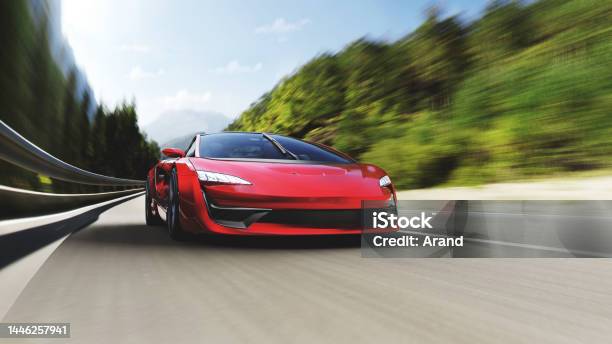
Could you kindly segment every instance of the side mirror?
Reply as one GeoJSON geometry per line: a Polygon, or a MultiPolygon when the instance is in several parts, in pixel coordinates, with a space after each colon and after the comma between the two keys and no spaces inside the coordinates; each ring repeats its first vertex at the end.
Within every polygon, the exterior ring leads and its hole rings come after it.
{"type": "Polygon", "coordinates": [[[176,148],[165,148],[162,150],[162,154],[165,156],[172,158],[181,158],[185,156],[185,152],[183,150],[176,148]]]}

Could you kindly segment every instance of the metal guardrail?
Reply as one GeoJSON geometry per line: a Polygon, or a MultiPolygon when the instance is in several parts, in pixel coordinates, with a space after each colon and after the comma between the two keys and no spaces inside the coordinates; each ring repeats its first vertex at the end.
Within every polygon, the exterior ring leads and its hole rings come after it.
{"type": "Polygon", "coordinates": [[[2,121],[0,121],[0,158],[28,170],[56,179],[74,183],[82,184],[108,186],[131,187],[127,190],[84,194],[58,194],[24,190],[0,185],[0,220],[10,219],[54,213],[101,202],[132,194],[136,194],[143,191],[144,181],[111,177],[94,173],[78,168],[59,159],[46,152],[26,139],[2,121]]]}
{"type": "Polygon", "coordinates": [[[51,155],[29,141],[7,125],[2,121],[0,121],[0,158],[28,170],[36,172],[52,178],[69,182],[92,185],[121,186],[142,186],[145,182],[140,180],[124,179],[106,176],[84,170],[69,164],[51,155]]]}
{"type": "Polygon", "coordinates": [[[89,205],[107,201],[133,194],[141,193],[144,189],[140,188],[117,191],[96,193],[80,194],[59,194],[39,192],[8,187],[0,185],[0,224],[2,220],[50,214],[70,210],[89,205]]]}

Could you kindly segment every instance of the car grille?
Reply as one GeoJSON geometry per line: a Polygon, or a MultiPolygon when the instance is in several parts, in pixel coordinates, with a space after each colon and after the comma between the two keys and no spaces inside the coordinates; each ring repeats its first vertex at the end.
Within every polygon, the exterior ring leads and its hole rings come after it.
{"type": "MultiPolygon", "coordinates": [[[[371,209],[275,209],[251,208],[218,206],[213,203],[207,202],[209,213],[214,221],[224,226],[236,228],[246,229],[251,225],[255,223],[262,223],[277,224],[296,227],[311,228],[344,229],[348,230],[355,229],[362,229],[364,222],[371,219],[365,219],[364,216],[371,216],[371,209]]],[[[203,194],[206,199],[206,193],[203,194]]],[[[396,211],[393,205],[393,211],[396,211]]]]}
{"type": "Polygon", "coordinates": [[[267,223],[280,224],[292,226],[314,228],[354,229],[361,229],[362,217],[362,213],[361,209],[352,210],[274,210],[269,212],[258,220],[259,223],[267,223]]]}

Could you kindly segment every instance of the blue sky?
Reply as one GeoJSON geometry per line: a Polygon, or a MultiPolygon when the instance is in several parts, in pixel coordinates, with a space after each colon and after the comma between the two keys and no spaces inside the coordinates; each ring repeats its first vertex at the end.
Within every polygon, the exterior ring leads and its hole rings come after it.
{"type": "MultiPolygon", "coordinates": [[[[182,1],[140,0],[63,0],[62,5],[62,24],[64,33],[73,49],[78,64],[85,72],[98,100],[112,106],[123,99],[136,99],[141,124],[148,124],[166,110],[188,109],[218,111],[232,118],[238,115],[262,94],[272,88],[282,77],[322,52],[337,51],[353,40],[366,36],[377,39],[394,40],[413,30],[423,21],[425,9],[435,2],[427,1],[313,0],[305,1],[230,1],[186,0],[182,1]]],[[[447,0],[436,2],[448,15],[460,13],[464,19],[476,17],[487,2],[483,0],[447,0]]]]}

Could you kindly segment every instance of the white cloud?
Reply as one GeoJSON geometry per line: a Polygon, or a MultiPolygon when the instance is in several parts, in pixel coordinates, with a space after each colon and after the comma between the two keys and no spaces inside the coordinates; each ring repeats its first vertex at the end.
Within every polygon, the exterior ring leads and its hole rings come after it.
{"type": "Polygon", "coordinates": [[[207,104],[210,100],[211,96],[211,92],[195,93],[190,92],[184,89],[179,91],[174,95],[161,98],[161,105],[164,109],[179,110],[185,109],[198,110],[205,110],[207,104]]]}
{"type": "Polygon", "coordinates": [[[256,28],[255,31],[258,34],[283,34],[299,30],[303,27],[311,22],[309,18],[304,18],[294,22],[290,22],[281,17],[276,19],[275,19],[273,23],[264,25],[256,28]]]}
{"type": "Polygon", "coordinates": [[[158,69],[157,71],[146,71],[140,66],[136,66],[134,67],[133,67],[128,75],[130,79],[135,80],[147,79],[161,76],[166,72],[162,69],[158,69]]]}
{"type": "Polygon", "coordinates": [[[229,62],[224,66],[215,68],[210,71],[220,74],[235,74],[252,73],[257,72],[262,69],[263,66],[261,62],[251,66],[247,65],[241,65],[238,61],[234,60],[229,62]]]}
{"type": "Polygon", "coordinates": [[[151,51],[151,47],[147,45],[143,44],[122,44],[117,48],[121,51],[127,52],[142,53],[147,53],[151,51]]]}

